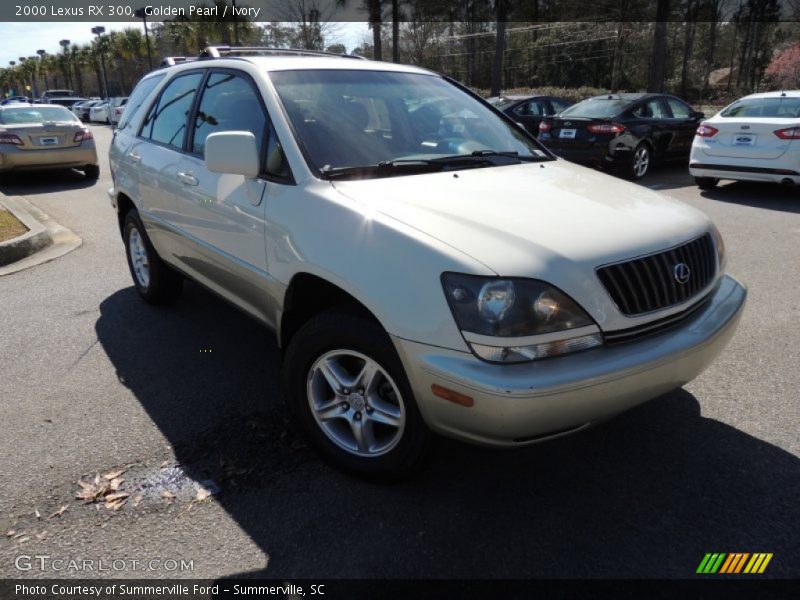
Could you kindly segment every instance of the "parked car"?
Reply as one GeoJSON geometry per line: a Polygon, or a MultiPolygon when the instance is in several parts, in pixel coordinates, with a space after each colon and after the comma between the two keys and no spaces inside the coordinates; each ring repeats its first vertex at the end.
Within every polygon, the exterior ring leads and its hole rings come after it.
{"type": "Polygon", "coordinates": [[[539,132],[539,125],[545,117],[553,116],[569,107],[574,103],[566,99],[552,96],[532,95],[510,95],[489,98],[488,101],[517,122],[522,124],[529,132],[536,136],[539,132]]]}
{"type": "Polygon", "coordinates": [[[87,100],[85,101],[79,102],[73,105],[71,111],[82,121],[88,121],[90,108],[102,102],[101,100],[87,100]]]}
{"type": "Polygon", "coordinates": [[[51,99],[56,98],[60,98],[77,97],[79,96],[75,91],[67,89],[55,89],[51,90],[47,90],[43,92],[40,98],[40,102],[44,104],[49,103],[51,99]]]}
{"type": "Polygon", "coordinates": [[[109,107],[108,101],[104,100],[89,108],[89,121],[92,122],[108,123],[109,107]]]}
{"type": "Polygon", "coordinates": [[[711,189],[721,180],[774,182],[792,185],[800,183],[800,120],[800,90],[754,94],[741,98],[701,124],[697,129],[692,147],[689,169],[700,189],[711,189]]]}
{"type": "Polygon", "coordinates": [[[114,126],[118,124],[125,109],[128,99],[128,97],[122,97],[113,99],[113,103],[109,115],[109,120],[111,125],[114,126]]]}
{"type": "Polygon", "coordinates": [[[100,176],[95,144],[92,133],[65,107],[58,105],[40,105],[9,105],[0,107],[0,174],[12,171],[22,171],[73,167],[82,170],[88,179],[96,179],[100,176]]]}
{"type": "Polygon", "coordinates": [[[616,168],[632,179],[639,179],[645,176],[655,162],[687,161],[697,125],[704,116],[676,97],[660,94],[625,93],[596,96],[577,103],[554,117],[544,119],[540,125],[539,139],[556,154],[569,160],[587,165],[616,168]]]}
{"type": "Polygon", "coordinates": [[[474,95],[440,76],[416,67],[327,56],[257,56],[252,49],[245,57],[215,58],[164,68],[147,75],[133,91],[109,150],[114,186],[110,191],[134,284],[143,301],[163,305],[179,296],[184,276],[203,284],[275,332],[283,353],[284,397],[294,421],[313,446],[339,467],[368,476],[396,476],[410,471],[425,455],[434,432],[489,446],[517,447],[578,431],[686,383],[703,371],[733,336],[746,297],[745,287],[726,274],[722,238],[707,216],[693,208],[642,187],[560,159],[474,95]],[[439,129],[413,127],[414,114],[430,103],[441,106],[439,129]]]}
{"type": "Polygon", "coordinates": [[[11,96],[4,99],[0,102],[0,106],[2,106],[10,104],[29,103],[31,102],[30,98],[23,96],[11,96]]]}
{"type": "Polygon", "coordinates": [[[68,109],[71,110],[74,105],[78,103],[86,101],[87,98],[76,96],[74,97],[51,97],[48,101],[49,104],[53,104],[63,106],[68,109]]]}

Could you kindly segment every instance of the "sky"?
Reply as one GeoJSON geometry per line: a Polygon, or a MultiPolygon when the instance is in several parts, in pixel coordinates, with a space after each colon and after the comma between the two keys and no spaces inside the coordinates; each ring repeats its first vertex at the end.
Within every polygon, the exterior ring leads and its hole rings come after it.
{"type": "MultiPolygon", "coordinates": [[[[43,49],[52,54],[60,52],[59,40],[68,39],[73,43],[82,44],[90,42],[94,37],[90,29],[97,25],[106,27],[106,32],[133,27],[142,27],[141,21],[129,22],[0,22],[0,67],[7,67],[10,61],[18,61],[20,57],[36,56],[36,49],[43,49]]],[[[365,22],[342,22],[334,25],[326,44],[337,43],[344,43],[349,51],[362,42],[370,33],[365,22]]]]}

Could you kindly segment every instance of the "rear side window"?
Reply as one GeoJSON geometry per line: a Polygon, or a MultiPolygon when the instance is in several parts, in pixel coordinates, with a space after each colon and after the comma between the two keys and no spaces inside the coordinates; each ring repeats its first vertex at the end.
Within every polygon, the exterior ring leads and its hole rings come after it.
{"type": "Polygon", "coordinates": [[[192,149],[194,153],[204,155],[205,141],[209,134],[224,131],[249,131],[255,135],[258,149],[262,148],[266,123],[266,118],[259,99],[249,82],[242,76],[228,72],[211,74],[206,83],[195,120],[192,149]]]}
{"type": "Polygon", "coordinates": [[[639,118],[651,119],[664,119],[669,118],[661,98],[654,98],[642,104],[633,111],[634,115],[639,118]]]}
{"type": "Polygon", "coordinates": [[[794,97],[774,97],[772,98],[755,98],[743,99],[736,102],[723,110],[720,114],[721,117],[776,118],[800,118],[800,98],[794,97]]]}
{"type": "Polygon", "coordinates": [[[546,102],[542,99],[538,99],[536,100],[532,100],[525,102],[516,108],[514,109],[514,113],[521,116],[545,116],[547,113],[546,102]]]}
{"type": "Polygon", "coordinates": [[[192,73],[187,75],[179,76],[169,82],[151,108],[143,123],[140,135],[153,141],[174,147],[182,150],[186,133],[188,116],[194,102],[196,91],[203,77],[203,73],[192,73]]]}
{"type": "Polygon", "coordinates": [[[554,112],[558,113],[568,108],[571,104],[567,101],[556,98],[551,98],[550,102],[551,102],[554,112]]]}
{"type": "Polygon", "coordinates": [[[138,112],[143,103],[144,103],[158,84],[162,81],[166,74],[160,74],[140,81],[133,91],[126,104],[126,108],[123,114],[118,127],[120,129],[125,129],[138,112]]]}

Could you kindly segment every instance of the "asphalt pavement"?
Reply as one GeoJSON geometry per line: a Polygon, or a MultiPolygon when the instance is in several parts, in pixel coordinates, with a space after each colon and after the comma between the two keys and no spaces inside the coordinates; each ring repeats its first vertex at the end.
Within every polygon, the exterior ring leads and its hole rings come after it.
{"type": "Polygon", "coordinates": [[[339,473],[318,460],[288,429],[279,386],[280,357],[273,335],[203,289],[190,283],[176,306],[155,309],[140,301],[132,286],[117,225],[106,192],[111,184],[106,154],[112,132],[105,126],[92,126],[102,159],[100,181],[89,184],[76,172],[16,176],[0,184],[0,195],[22,196],[83,239],[82,247],[56,260],[0,279],[0,577],[212,577],[256,575],[285,578],[362,577],[691,577],[706,552],[773,552],[766,576],[799,577],[800,454],[800,190],[763,185],[728,184],[702,194],[682,167],[657,168],[643,184],[700,208],[714,219],[727,242],[728,269],[750,288],[749,302],[737,335],[722,356],[697,380],[585,433],[523,449],[499,452],[443,440],[427,468],[413,480],[389,486],[367,483],[339,473]],[[132,493],[119,511],[75,501],[78,483],[122,469],[120,489],[132,493]],[[18,558],[37,555],[81,560],[81,568],[41,569],[18,558]]]}

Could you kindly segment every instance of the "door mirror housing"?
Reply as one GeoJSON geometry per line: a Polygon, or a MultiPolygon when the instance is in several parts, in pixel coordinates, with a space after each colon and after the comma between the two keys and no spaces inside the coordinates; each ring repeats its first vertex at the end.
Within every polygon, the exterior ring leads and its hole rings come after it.
{"type": "Polygon", "coordinates": [[[251,178],[255,177],[259,174],[260,168],[259,152],[256,143],[255,135],[247,131],[229,131],[209,134],[205,141],[205,164],[210,171],[219,173],[238,174],[251,178]]]}

